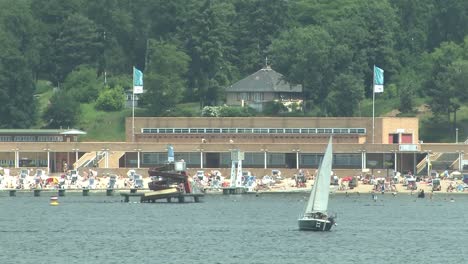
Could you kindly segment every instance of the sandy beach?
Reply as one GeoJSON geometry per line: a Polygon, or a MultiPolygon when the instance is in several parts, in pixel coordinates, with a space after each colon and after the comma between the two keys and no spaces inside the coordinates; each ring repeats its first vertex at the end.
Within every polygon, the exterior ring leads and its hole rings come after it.
{"type": "MultiPolygon", "coordinates": [[[[253,192],[264,193],[283,193],[310,192],[313,184],[313,180],[309,180],[305,183],[305,187],[297,188],[294,178],[284,178],[282,181],[269,185],[258,185],[250,190],[253,192]]],[[[338,194],[350,194],[357,193],[362,194],[375,192],[376,193],[382,193],[381,185],[365,184],[360,180],[355,188],[348,188],[348,182],[341,183],[341,180],[339,185],[330,185],[330,192],[338,194]]],[[[95,177],[92,183],[86,178],[80,178],[75,184],[71,184],[68,179],[62,188],[65,189],[79,189],[88,188],[94,190],[101,190],[105,191],[109,186],[110,177],[106,176],[95,177]]],[[[401,183],[394,184],[392,189],[390,184],[386,184],[385,193],[401,193],[416,194],[423,189],[426,194],[432,194],[432,184],[422,181],[417,183],[417,187],[414,191],[409,189],[401,183]]],[[[434,191],[433,193],[468,194],[468,187],[464,188],[465,186],[461,180],[456,180],[449,179],[440,181],[441,191],[434,191]],[[449,185],[452,185],[452,191],[449,191],[449,185]]],[[[10,176],[8,177],[1,177],[0,184],[0,190],[17,189],[19,181],[18,176],[10,176]]],[[[113,189],[122,190],[127,190],[135,188],[134,183],[126,177],[119,176],[113,185],[113,189]]],[[[192,184],[196,188],[205,189],[207,193],[222,193],[220,188],[212,188],[204,182],[198,182],[195,177],[191,178],[192,184]]],[[[30,184],[25,184],[33,182],[33,177],[28,177],[22,189],[27,190],[37,188],[30,184]]],[[[41,186],[40,189],[51,190],[58,189],[58,182],[41,186]]],[[[142,185],[139,189],[144,190],[148,190],[149,177],[142,177],[142,185]]],[[[225,179],[224,182],[229,185],[229,179],[225,179]]]]}
{"type": "MultiPolygon", "coordinates": [[[[268,189],[262,189],[257,192],[310,192],[313,182],[314,181],[306,181],[306,188],[300,188],[294,187],[295,183],[294,179],[287,178],[281,182],[269,187],[268,189]]],[[[375,186],[371,184],[364,184],[359,180],[358,187],[350,188],[345,185],[345,188],[339,188],[339,186],[331,186],[331,191],[338,194],[340,193],[345,194],[358,193],[362,194],[375,192],[380,193],[382,190],[374,190],[375,186]]],[[[401,183],[395,184],[395,191],[389,190],[384,191],[387,193],[394,193],[392,192],[400,193],[417,194],[420,190],[424,190],[425,193],[428,194],[432,192],[432,185],[425,182],[417,182],[417,190],[411,190],[409,189],[401,183]]],[[[463,182],[460,180],[441,180],[441,191],[435,191],[432,193],[447,193],[468,194],[468,188],[464,188],[463,191],[458,190],[456,186],[463,185],[463,182]],[[447,188],[451,185],[455,188],[450,193],[447,188]]]]}

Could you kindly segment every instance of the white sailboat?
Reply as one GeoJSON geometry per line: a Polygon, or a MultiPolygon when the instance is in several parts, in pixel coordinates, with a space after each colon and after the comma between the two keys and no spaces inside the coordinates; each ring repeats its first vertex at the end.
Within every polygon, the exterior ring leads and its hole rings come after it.
{"type": "Polygon", "coordinates": [[[329,216],[327,211],[328,209],[328,205],[330,189],[330,181],[332,169],[332,162],[333,158],[332,151],[332,139],[331,136],[316,177],[314,185],[311,191],[310,197],[303,216],[298,219],[299,229],[301,230],[324,231],[329,231],[334,224],[335,226],[335,221],[334,217],[329,216]]]}

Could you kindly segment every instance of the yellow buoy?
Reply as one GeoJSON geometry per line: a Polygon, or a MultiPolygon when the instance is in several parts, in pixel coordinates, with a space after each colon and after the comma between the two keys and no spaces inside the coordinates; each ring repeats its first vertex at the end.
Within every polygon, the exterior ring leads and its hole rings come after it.
{"type": "Polygon", "coordinates": [[[55,206],[59,205],[58,198],[57,196],[51,196],[50,199],[50,205],[55,206]]]}

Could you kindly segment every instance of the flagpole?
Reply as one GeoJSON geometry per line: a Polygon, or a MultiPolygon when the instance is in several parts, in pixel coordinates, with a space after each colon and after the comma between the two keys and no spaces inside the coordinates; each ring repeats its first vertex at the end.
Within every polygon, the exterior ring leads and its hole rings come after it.
{"type": "Polygon", "coordinates": [[[372,70],[373,72],[372,86],[373,98],[372,118],[372,144],[374,144],[374,139],[375,121],[375,64],[372,70]]]}
{"type": "Polygon", "coordinates": [[[134,106],[135,102],[134,95],[135,94],[134,91],[135,79],[134,81],[135,76],[134,76],[135,71],[135,67],[133,67],[132,76],[133,81],[132,82],[132,142],[136,141],[135,140],[134,130],[135,128],[134,119],[135,113],[134,106]]]}

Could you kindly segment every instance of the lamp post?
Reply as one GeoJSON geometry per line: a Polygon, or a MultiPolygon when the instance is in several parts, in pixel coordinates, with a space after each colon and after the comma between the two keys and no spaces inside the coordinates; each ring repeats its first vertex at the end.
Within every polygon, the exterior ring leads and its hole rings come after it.
{"type": "Polygon", "coordinates": [[[394,173],[398,172],[397,171],[398,166],[397,165],[397,150],[391,150],[391,151],[394,155],[393,154],[394,158],[393,156],[394,160],[394,173]]]}
{"type": "Polygon", "coordinates": [[[18,148],[15,148],[11,150],[14,151],[14,162],[15,168],[19,168],[19,150],[18,148]]]}
{"type": "Polygon", "coordinates": [[[268,149],[266,148],[261,148],[263,149],[259,149],[264,153],[264,169],[267,169],[267,155],[268,149]]]}
{"type": "Polygon", "coordinates": [[[456,132],[455,135],[455,143],[459,144],[458,143],[458,134],[459,130],[457,127],[455,131],[456,132]]]}
{"type": "Polygon", "coordinates": [[[463,171],[464,161],[463,162],[464,158],[464,151],[462,150],[457,150],[458,156],[458,161],[459,159],[458,166],[458,171],[461,172],[463,171]]]}
{"type": "Polygon", "coordinates": [[[366,169],[367,166],[366,161],[366,150],[364,149],[360,149],[358,150],[361,154],[361,172],[365,169],[366,169]]]}
{"type": "Polygon", "coordinates": [[[50,150],[51,149],[47,148],[42,149],[47,152],[47,173],[50,174],[50,150]]]}
{"type": "Polygon", "coordinates": [[[139,148],[135,148],[137,149],[133,149],[136,151],[137,155],[137,167],[139,170],[140,166],[140,155],[141,149],[139,148]]]}
{"type": "Polygon", "coordinates": [[[78,154],[79,150],[78,148],[73,148],[72,151],[75,152],[75,156],[74,169],[77,169],[78,165],[78,161],[79,157],[78,158],[79,152],[78,154]]]}
{"type": "Polygon", "coordinates": [[[298,148],[299,149],[293,149],[292,151],[296,153],[296,169],[299,169],[299,152],[302,150],[298,148]]]}
{"type": "MultiPolygon", "coordinates": [[[[427,172],[427,176],[430,177],[431,173],[431,169],[432,165],[431,164],[430,155],[432,151],[433,150],[425,150],[426,154],[427,152],[426,157],[427,172]]],[[[417,172],[413,173],[416,174],[416,173],[417,172]]]]}
{"type": "Polygon", "coordinates": [[[201,148],[197,148],[196,151],[200,152],[200,169],[203,169],[203,164],[204,162],[203,157],[203,153],[204,149],[200,147],[201,148]]]}
{"type": "Polygon", "coordinates": [[[105,158],[105,163],[104,167],[107,168],[109,168],[109,148],[103,148],[102,151],[104,152],[105,158]]]}

